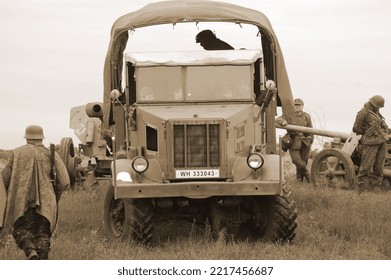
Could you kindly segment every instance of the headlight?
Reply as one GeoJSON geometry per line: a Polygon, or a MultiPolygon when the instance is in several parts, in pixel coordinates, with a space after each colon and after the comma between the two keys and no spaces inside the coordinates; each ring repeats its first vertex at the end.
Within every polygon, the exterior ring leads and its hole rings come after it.
{"type": "Polygon", "coordinates": [[[117,175],[116,179],[121,181],[128,182],[132,182],[132,180],[130,174],[127,172],[119,172],[117,175]]]}
{"type": "Polygon", "coordinates": [[[257,153],[253,153],[248,156],[247,161],[248,166],[253,169],[256,170],[262,167],[264,163],[264,159],[261,154],[257,153]]]}
{"type": "Polygon", "coordinates": [[[135,157],[132,162],[132,167],[136,172],[140,174],[145,172],[148,168],[149,167],[149,163],[147,159],[145,157],[139,156],[137,157],[135,157]]]}

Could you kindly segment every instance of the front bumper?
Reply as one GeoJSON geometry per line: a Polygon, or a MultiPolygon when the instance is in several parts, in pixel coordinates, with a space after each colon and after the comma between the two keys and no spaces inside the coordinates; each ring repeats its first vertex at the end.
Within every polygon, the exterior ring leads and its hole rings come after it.
{"type": "Polygon", "coordinates": [[[194,181],[189,182],[161,183],[149,183],[145,184],[131,183],[117,183],[115,189],[115,199],[130,198],[152,198],[175,197],[186,197],[195,199],[200,197],[200,199],[215,196],[249,196],[272,195],[280,195],[282,187],[280,181],[234,182],[194,181]]]}

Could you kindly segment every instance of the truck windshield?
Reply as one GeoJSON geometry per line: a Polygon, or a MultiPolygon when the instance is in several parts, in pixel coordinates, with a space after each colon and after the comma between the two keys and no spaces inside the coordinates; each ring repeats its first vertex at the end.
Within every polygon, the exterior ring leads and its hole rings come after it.
{"type": "Polygon", "coordinates": [[[248,101],[253,100],[253,69],[252,65],[227,65],[211,66],[187,66],[165,67],[139,67],[136,71],[137,101],[142,103],[145,102],[151,103],[158,102],[179,102],[212,101],[225,101],[229,100],[248,101]]]}

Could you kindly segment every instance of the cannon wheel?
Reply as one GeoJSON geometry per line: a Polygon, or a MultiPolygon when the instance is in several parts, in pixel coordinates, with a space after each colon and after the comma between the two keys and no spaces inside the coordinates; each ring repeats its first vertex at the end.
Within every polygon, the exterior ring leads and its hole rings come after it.
{"type": "Polygon", "coordinates": [[[340,150],[331,148],[322,150],[318,155],[316,155],[313,161],[311,169],[311,178],[314,186],[326,187],[344,189],[353,189],[355,182],[355,167],[350,157],[344,152],[340,150]]]}
{"type": "Polygon", "coordinates": [[[72,138],[68,137],[65,137],[61,139],[59,146],[59,152],[60,156],[66,167],[70,178],[71,187],[72,189],[74,185],[76,180],[77,168],[77,158],[75,155],[75,151],[73,142],[72,138]]]}

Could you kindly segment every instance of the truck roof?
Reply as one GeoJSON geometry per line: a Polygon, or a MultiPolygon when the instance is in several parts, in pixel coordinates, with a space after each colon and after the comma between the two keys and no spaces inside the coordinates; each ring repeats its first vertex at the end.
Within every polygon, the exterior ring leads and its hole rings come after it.
{"type": "Polygon", "coordinates": [[[166,52],[133,52],[125,54],[125,61],[133,64],[137,66],[186,66],[191,65],[195,66],[202,65],[248,65],[253,63],[258,59],[262,57],[262,53],[261,50],[222,50],[218,51],[200,51],[166,52]]]}
{"type": "Polygon", "coordinates": [[[128,42],[129,32],[141,27],[154,26],[164,24],[173,24],[193,22],[195,23],[204,22],[228,22],[240,24],[250,24],[257,27],[261,35],[268,43],[271,48],[269,56],[273,56],[275,67],[274,72],[276,77],[275,80],[278,90],[278,97],[281,101],[283,111],[289,114],[294,113],[293,98],[282,52],[280,48],[278,40],[269,20],[264,14],[256,10],[233,4],[215,1],[191,0],[182,0],[180,1],[163,1],[149,4],[138,10],[124,15],[117,19],[112,26],[110,39],[104,64],[103,81],[103,125],[107,128],[110,122],[111,100],[110,92],[114,89],[118,89],[122,74],[122,70],[123,54],[128,42]]]}

